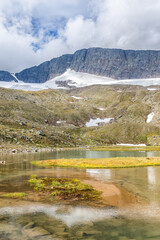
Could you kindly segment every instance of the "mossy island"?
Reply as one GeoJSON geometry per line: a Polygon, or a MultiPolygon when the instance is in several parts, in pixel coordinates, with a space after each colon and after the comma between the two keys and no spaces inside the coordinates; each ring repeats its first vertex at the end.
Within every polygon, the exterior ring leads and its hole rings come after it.
{"type": "Polygon", "coordinates": [[[160,166],[160,157],[121,157],[117,158],[102,158],[94,159],[88,158],[70,159],[56,159],[50,160],[34,161],[30,162],[34,165],[42,167],[50,167],[79,168],[85,168],[83,169],[92,168],[103,168],[120,168],[139,167],[156,166],[160,166]]]}
{"type": "Polygon", "coordinates": [[[49,196],[51,197],[49,198],[54,198],[62,200],[96,200],[100,199],[100,196],[101,192],[93,189],[93,187],[89,185],[85,184],[84,184],[77,179],[69,178],[49,178],[45,177],[43,178],[39,178],[35,175],[33,175],[32,177],[31,175],[29,182],[31,186],[35,191],[42,192],[49,196]]]}

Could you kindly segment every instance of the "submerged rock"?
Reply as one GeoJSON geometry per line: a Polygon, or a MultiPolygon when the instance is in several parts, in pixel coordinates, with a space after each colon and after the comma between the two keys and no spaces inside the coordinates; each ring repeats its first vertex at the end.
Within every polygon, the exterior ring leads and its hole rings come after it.
{"type": "Polygon", "coordinates": [[[33,238],[37,238],[43,236],[49,235],[49,232],[48,232],[42,228],[38,227],[33,227],[35,228],[26,229],[22,230],[23,234],[24,234],[28,237],[32,239],[33,238]]]}

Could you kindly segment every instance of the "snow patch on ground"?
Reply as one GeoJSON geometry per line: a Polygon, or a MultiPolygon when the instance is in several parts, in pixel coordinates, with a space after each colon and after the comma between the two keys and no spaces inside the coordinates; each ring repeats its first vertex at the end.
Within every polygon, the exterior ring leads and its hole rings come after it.
{"type": "Polygon", "coordinates": [[[65,121],[57,121],[56,123],[58,124],[65,123],[67,122],[65,121]]]}
{"type": "Polygon", "coordinates": [[[50,80],[45,83],[25,83],[21,81],[16,82],[14,81],[9,82],[1,81],[0,82],[0,87],[4,88],[20,90],[29,91],[37,91],[49,89],[66,89],[63,87],[58,87],[56,84],[54,80],[50,80]]]}
{"type": "Polygon", "coordinates": [[[97,108],[98,110],[102,111],[106,110],[103,108],[97,108]]]}
{"type": "Polygon", "coordinates": [[[155,91],[159,89],[155,88],[147,88],[147,90],[151,91],[155,91]]]}
{"type": "MultiPolygon", "coordinates": [[[[7,88],[22,90],[27,91],[35,91],[47,89],[67,89],[64,87],[59,87],[58,82],[68,82],[68,86],[71,87],[84,87],[94,85],[113,85],[117,84],[122,85],[138,85],[147,87],[148,86],[156,85],[160,85],[160,78],[142,79],[134,79],[116,80],[111,78],[100,76],[95,75],[81,72],[76,72],[70,69],[69,68],[66,72],[61,75],[54,78],[45,82],[46,83],[25,83],[17,79],[15,75],[13,73],[12,75],[17,81],[8,82],[0,81],[0,87],[7,88]]],[[[149,91],[149,89],[154,89],[152,88],[148,88],[149,91]]],[[[121,91],[120,89],[119,92],[121,91]]]]}
{"type": "Polygon", "coordinates": [[[143,86],[160,85],[160,78],[141,79],[133,79],[117,80],[107,77],[99,76],[91,74],[80,72],[76,72],[73,70],[69,69],[63,74],[55,78],[55,81],[64,81],[68,80],[72,81],[67,85],[78,87],[83,87],[93,85],[100,85],[98,84],[105,85],[119,84],[122,85],[138,85],[143,86]]]}
{"type": "Polygon", "coordinates": [[[107,118],[103,119],[97,118],[95,119],[91,119],[86,123],[86,127],[96,127],[97,126],[101,123],[108,123],[114,118],[107,118]]]}
{"type": "Polygon", "coordinates": [[[81,98],[83,97],[72,96],[72,98],[73,98],[77,100],[83,99],[81,98]]]}
{"type": "Polygon", "coordinates": [[[115,144],[118,146],[134,146],[137,147],[135,146],[139,147],[137,146],[142,147],[146,146],[146,144],[131,144],[125,143],[127,144],[124,143],[120,143],[122,144],[115,144]]]}
{"type": "Polygon", "coordinates": [[[154,112],[153,112],[149,114],[147,118],[147,121],[145,122],[149,123],[153,120],[154,114],[155,116],[154,112]]]}
{"type": "Polygon", "coordinates": [[[20,81],[18,79],[14,73],[12,73],[10,74],[14,77],[17,82],[20,81]]]}

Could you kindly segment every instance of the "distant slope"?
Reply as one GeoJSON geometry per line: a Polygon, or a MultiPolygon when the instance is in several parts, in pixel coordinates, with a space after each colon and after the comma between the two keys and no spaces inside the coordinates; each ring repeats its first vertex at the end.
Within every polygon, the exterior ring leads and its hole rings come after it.
{"type": "Polygon", "coordinates": [[[84,88],[78,88],[70,90],[49,90],[33,92],[26,92],[1,88],[0,89],[0,144],[10,143],[29,144],[33,145],[40,144],[47,146],[83,146],[87,145],[127,143],[138,144],[160,144],[160,127],[159,123],[160,115],[160,110],[159,106],[160,98],[160,91],[149,91],[142,87],[136,86],[118,86],[92,86],[84,88]],[[99,124],[92,125],[95,120],[99,124]],[[152,113],[152,119],[148,120],[152,113]],[[106,120],[113,118],[110,122],[106,120]]]}
{"type": "Polygon", "coordinates": [[[0,81],[8,82],[12,81],[16,81],[15,77],[11,76],[13,75],[6,71],[0,71],[0,81]]]}

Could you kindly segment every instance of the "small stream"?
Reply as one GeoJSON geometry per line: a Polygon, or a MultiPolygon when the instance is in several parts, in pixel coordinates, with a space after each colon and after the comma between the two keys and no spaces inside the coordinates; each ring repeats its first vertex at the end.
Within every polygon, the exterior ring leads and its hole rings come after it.
{"type": "Polygon", "coordinates": [[[30,161],[58,158],[98,158],[121,157],[132,157],[143,156],[147,157],[160,156],[160,152],[110,151],[87,151],[83,150],[79,151],[74,150],[70,151],[44,152],[37,153],[19,154],[13,154],[1,155],[0,161],[6,161],[6,165],[0,165],[0,192],[24,192],[30,189],[28,182],[29,176],[35,174],[39,176],[58,177],[72,177],[82,179],[93,179],[98,181],[114,183],[143,198],[146,202],[145,206],[138,206],[134,208],[127,207],[120,209],[109,207],[104,209],[87,207],[73,206],[68,206],[56,205],[27,202],[23,201],[17,204],[15,200],[6,200],[0,199],[0,240],[12,240],[33,239],[44,240],[57,239],[55,240],[65,239],[72,240],[70,239],[107,240],[125,240],[160,239],[160,231],[159,227],[160,221],[160,167],[129,168],[125,169],[85,169],[87,170],[58,168],[46,169],[31,165],[30,161]]]}

